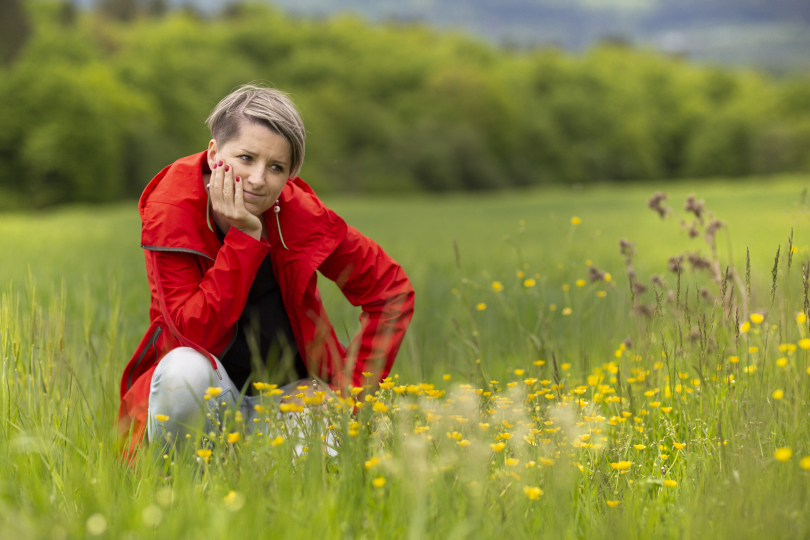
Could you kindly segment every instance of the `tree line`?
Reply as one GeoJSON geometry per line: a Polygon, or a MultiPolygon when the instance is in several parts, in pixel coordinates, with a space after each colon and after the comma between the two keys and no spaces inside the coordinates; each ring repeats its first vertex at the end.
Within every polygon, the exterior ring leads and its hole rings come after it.
{"type": "Polygon", "coordinates": [[[420,25],[371,25],[352,18],[296,19],[263,4],[235,4],[213,19],[187,11],[165,13],[158,0],[127,16],[111,16],[109,11],[77,12],[65,3],[42,1],[25,4],[24,36],[0,42],[0,207],[28,207],[75,201],[102,202],[137,196],[151,177],[172,160],[204,149],[209,138],[203,119],[220,98],[240,84],[258,80],[291,93],[302,112],[308,132],[307,159],[301,174],[319,192],[380,192],[473,190],[640,179],[752,175],[810,170],[810,77],[773,78],[761,73],[707,66],[615,43],[600,45],[579,56],[546,47],[522,52],[500,48],[465,35],[436,31],[420,25]]]}

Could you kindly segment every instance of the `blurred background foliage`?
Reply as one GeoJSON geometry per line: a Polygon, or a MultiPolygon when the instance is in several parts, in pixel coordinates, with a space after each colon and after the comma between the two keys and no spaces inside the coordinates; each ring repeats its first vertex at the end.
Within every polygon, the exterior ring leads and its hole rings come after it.
{"type": "Polygon", "coordinates": [[[76,201],[101,202],[137,196],[152,176],[176,158],[205,149],[209,136],[203,121],[218,100],[239,84],[258,80],[292,93],[308,128],[307,160],[301,175],[320,192],[386,192],[472,190],[639,179],[756,175],[810,170],[810,77],[799,74],[777,78],[752,70],[713,67],[619,43],[602,43],[577,56],[548,46],[519,51],[499,47],[463,34],[436,31],[419,24],[369,24],[352,17],[295,18],[264,4],[232,4],[215,17],[203,17],[191,10],[168,11],[162,0],[105,0],[93,11],[78,11],[69,3],[12,0],[0,27],[0,208],[26,208],[76,201]]]}

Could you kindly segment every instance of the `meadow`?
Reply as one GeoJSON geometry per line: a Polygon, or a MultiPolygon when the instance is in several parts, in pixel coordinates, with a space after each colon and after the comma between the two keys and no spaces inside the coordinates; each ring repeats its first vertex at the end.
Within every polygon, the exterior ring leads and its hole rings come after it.
{"type": "MultiPolygon", "coordinates": [[[[269,387],[265,423],[251,433],[232,416],[206,447],[190,444],[155,460],[143,455],[129,466],[122,463],[114,428],[120,373],[147,324],[148,299],[136,204],[67,207],[46,212],[0,215],[0,358],[0,531],[8,538],[196,538],[200,537],[339,538],[613,538],[806,537],[810,529],[810,437],[807,414],[810,397],[808,295],[810,213],[804,192],[810,177],[789,177],[590,186],[506,193],[325,199],[347,221],[380,243],[405,268],[417,291],[417,311],[391,376],[377,388],[357,389],[359,399],[324,394],[308,405],[317,418],[300,442],[289,418],[307,413],[286,405],[280,415],[269,405],[275,389],[269,387]],[[665,190],[671,212],[663,219],[646,204],[656,190],[665,190]],[[325,453],[322,426],[340,442],[337,457],[325,453]],[[683,206],[691,192],[706,205],[683,206]],[[670,258],[687,253],[675,273],[670,258]]],[[[322,284],[323,299],[341,339],[356,332],[358,309],[348,305],[331,283],[322,284]]]]}

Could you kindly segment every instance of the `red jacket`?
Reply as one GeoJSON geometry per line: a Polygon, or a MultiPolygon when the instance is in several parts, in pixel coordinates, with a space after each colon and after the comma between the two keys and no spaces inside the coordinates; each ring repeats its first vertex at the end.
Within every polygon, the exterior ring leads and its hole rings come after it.
{"type": "Polygon", "coordinates": [[[131,451],[138,447],[143,437],[152,374],[159,359],[176,346],[190,346],[211,357],[221,355],[235,337],[235,324],[243,311],[249,290],[260,265],[268,252],[300,354],[310,372],[331,383],[336,389],[366,384],[363,372],[372,372],[376,382],[388,375],[413,313],[414,291],[402,268],[374,242],[361,234],[324,205],[300,177],[286,183],[279,198],[279,221],[286,250],[282,245],[273,209],[264,213],[268,239],[259,241],[231,227],[222,244],[206,222],[208,199],[201,174],[209,171],[205,152],[181,159],[161,171],[147,186],[138,204],[142,222],[142,240],[151,295],[150,318],[151,324],[122,374],[119,428],[124,435],[132,434],[131,451]],[[351,304],[362,307],[360,331],[346,350],[338,341],[323,306],[317,286],[317,270],[337,284],[351,304]]]}

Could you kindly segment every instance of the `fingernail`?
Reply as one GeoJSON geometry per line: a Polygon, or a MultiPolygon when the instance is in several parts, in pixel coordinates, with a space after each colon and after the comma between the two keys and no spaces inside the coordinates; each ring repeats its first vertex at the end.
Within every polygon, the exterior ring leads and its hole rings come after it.
{"type": "Polygon", "coordinates": [[[217,168],[217,164],[215,162],[211,168],[211,170],[213,170],[217,168]]]}
{"type": "Polygon", "coordinates": [[[223,161],[221,159],[218,163],[218,166],[222,166],[223,165],[223,161]]]}
{"type": "Polygon", "coordinates": [[[210,188],[210,184],[206,184],[205,188],[208,190],[210,188]]]}
{"type": "Polygon", "coordinates": [[[240,178],[238,175],[235,180],[236,182],[240,182],[240,178]]]}
{"type": "Polygon", "coordinates": [[[229,165],[225,165],[225,172],[228,172],[230,169],[229,165]]]}

